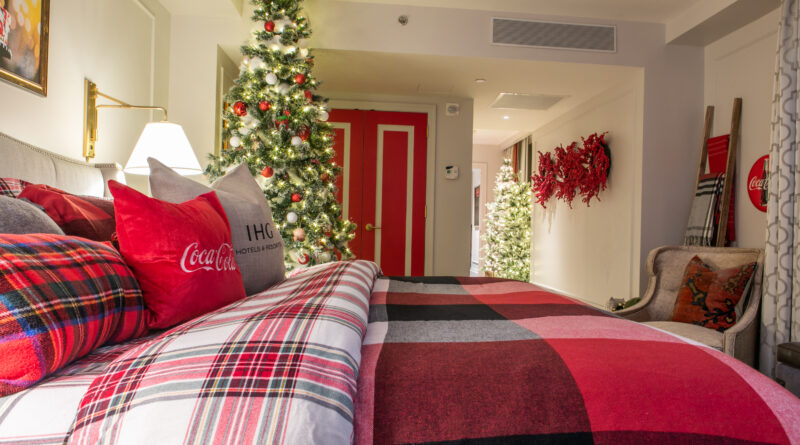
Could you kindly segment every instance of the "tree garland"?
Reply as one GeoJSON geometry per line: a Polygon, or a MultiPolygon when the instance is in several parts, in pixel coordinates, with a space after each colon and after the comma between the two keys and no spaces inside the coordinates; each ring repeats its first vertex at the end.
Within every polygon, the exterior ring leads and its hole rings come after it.
{"type": "Polygon", "coordinates": [[[580,193],[582,202],[589,206],[592,198],[599,200],[599,192],[607,188],[607,179],[610,166],[610,151],[604,138],[607,133],[598,134],[594,133],[587,138],[582,138],[582,147],[577,142],[573,142],[566,147],[559,146],[554,149],[555,161],[549,153],[539,152],[539,159],[538,172],[532,176],[534,194],[536,198],[536,202],[546,208],[545,203],[553,196],[566,202],[572,209],[572,203],[575,197],[580,193]]]}

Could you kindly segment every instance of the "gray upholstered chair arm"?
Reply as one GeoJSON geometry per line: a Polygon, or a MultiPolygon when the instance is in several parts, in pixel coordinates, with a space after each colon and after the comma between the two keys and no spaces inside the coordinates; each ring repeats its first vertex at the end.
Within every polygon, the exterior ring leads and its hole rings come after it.
{"type": "Polygon", "coordinates": [[[657,254],[659,249],[654,249],[649,253],[646,265],[647,272],[649,276],[648,286],[644,294],[641,298],[639,302],[628,308],[613,312],[614,314],[637,322],[652,321],[653,318],[648,306],[654,301],[653,299],[657,286],[657,278],[654,266],[654,259],[657,254]]]}

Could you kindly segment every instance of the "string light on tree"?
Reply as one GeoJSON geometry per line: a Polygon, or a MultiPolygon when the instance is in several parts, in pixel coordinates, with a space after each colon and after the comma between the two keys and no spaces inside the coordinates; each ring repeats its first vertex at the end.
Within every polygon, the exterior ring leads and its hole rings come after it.
{"type": "Polygon", "coordinates": [[[495,276],[529,282],[530,270],[530,259],[531,199],[530,184],[523,182],[516,182],[510,159],[505,159],[497,176],[494,190],[495,194],[495,201],[487,204],[487,208],[485,241],[484,270],[491,273],[495,276]]]}
{"type": "Polygon", "coordinates": [[[289,270],[353,256],[346,242],[354,238],[355,224],[341,218],[341,206],[336,200],[336,176],[342,171],[333,163],[332,128],[327,122],[329,116],[325,99],[312,92],[319,84],[312,72],[314,61],[305,43],[310,34],[307,18],[300,12],[302,0],[254,0],[253,20],[258,24],[249,43],[242,47],[243,59],[238,80],[226,96],[226,102],[234,104],[223,116],[228,125],[222,135],[230,147],[212,158],[205,174],[213,181],[231,166],[243,162],[248,164],[252,173],[257,176],[272,209],[274,220],[285,243],[285,261],[289,270]]]}

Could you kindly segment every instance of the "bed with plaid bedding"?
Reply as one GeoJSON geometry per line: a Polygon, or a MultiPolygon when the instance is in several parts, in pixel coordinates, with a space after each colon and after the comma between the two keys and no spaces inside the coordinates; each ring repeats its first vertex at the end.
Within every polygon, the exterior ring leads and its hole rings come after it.
{"type": "Polygon", "coordinates": [[[491,279],[434,277],[428,278],[378,278],[370,302],[370,319],[362,351],[356,407],[355,443],[360,444],[410,443],[441,444],[637,444],[800,443],[800,401],[784,389],[746,365],[711,348],[691,343],[666,332],[626,320],[526,283],[491,279]]]}
{"type": "Polygon", "coordinates": [[[236,444],[458,443],[473,444],[553,443],[800,443],[800,400],[749,367],[714,350],[646,326],[627,321],[523,282],[472,278],[381,278],[374,263],[358,261],[316,266],[270,289],[155,336],[98,350],[33,387],[0,400],[0,444],[94,443],[177,444],[195,443],[236,444]]]}

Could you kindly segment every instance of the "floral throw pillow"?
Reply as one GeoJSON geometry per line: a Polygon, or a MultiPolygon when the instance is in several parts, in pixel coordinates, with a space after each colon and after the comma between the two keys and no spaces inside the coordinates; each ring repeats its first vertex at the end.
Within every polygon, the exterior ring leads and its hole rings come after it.
{"type": "Polygon", "coordinates": [[[694,256],[686,267],[673,312],[673,321],[695,324],[722,332],[736,323],[736,308],[737,304],[749,290],[751,278],[756,268],[755,262],[731,268],[714,271],[711,267],[702,261],[698,256],[694,256]]]}

